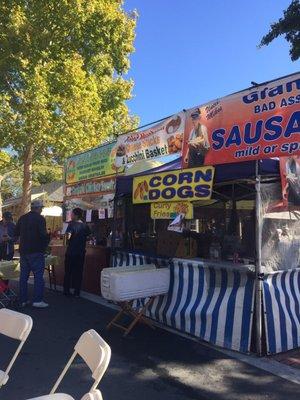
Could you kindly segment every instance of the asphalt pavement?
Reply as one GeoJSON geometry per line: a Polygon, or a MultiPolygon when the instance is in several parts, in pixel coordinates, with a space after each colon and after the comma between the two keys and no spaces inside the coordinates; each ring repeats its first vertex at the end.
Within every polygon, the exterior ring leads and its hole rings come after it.
{"type": "MultiPolygon", "coordinates": [[[[105,400],[185,400],[189,399],[222,400],[259,400],[300,399],[300,386],[242,362],[209,347],[160,329],[152,330],[144,326],[138,326],[128,338],[124,339],[120,331],[113,329],[107,332],[105,327],[116,311],[84,299],[66,298],[60,293],[48,292],[46,300],[50,303],[49,309],[37,310],[29,307],[24,311],[33,317],[34,327],[26,344],[11,373],[9,382],[0,391],[0,400],[24,400],[44,394],[48,394],[52,386],[72,352],[74,345],[83,331],[93,328],[99,332],[112,348],[112,358],[109,368],[99,386],[105,400]]],[[[63,382],[59,391],[67,393],[79,400],[92,384],[91,374],[83,362],[78,358],[63,382]]],[[[16,344],[0,336],[0,369],[4,368],[16,344]]]]}

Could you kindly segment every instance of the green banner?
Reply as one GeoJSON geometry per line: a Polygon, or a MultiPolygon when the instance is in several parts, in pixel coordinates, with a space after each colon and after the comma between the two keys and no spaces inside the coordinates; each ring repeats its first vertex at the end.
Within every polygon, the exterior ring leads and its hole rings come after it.
{"type": "Polygon", "coordinates": [[[116,168],[114,165],[115,153],[114,149],[115,143],[111,143],[93,149],[89,151],[75,155],[67,159],[66,163],[65,174],[66,183],[70,184],[89,179],[111,175],[116,173],[116,168]]]}

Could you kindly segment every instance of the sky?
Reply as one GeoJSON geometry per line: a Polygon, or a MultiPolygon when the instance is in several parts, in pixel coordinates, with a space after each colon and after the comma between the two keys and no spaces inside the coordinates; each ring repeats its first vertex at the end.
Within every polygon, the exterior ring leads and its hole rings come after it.
{"type": "Polygon", "coordinates": [[[279,38],[270,45],[259,49],[257,47],[263,35],[268,31],[270,24],[282,16],[282,12],[290,4],[290,0],[125,0],[124,8],[128,11],[137,10],[139,15],[136,32],[135,51],[131,56],[131,67],[127,77],[134,80],[133,98],[128,103],[131,113],[139,116],[141,125],[146,124],[177,112],[251,86],[251,81],[262,82],[292,73],[300,70],[300,61],[292,62],[289,56],[289,45],[283,38],[279,38]]]}

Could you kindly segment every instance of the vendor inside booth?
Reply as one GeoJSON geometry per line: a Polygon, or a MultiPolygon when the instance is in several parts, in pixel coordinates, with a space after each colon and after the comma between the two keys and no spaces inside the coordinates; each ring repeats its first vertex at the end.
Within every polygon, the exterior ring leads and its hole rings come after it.
{"type": "Polygon", "coordinates": [[[77,197],[65,197],[65,220],[68,221],[72,210],[77,207],[83,210],[83,220],[86,222],[90,229],[91,233],[89,244],[95,246],[99,246],[110,247],[110,238],[113,226],[113,209],[114,193],[104,194],[99,193],[98,195],[89,195],[77,197]]]}

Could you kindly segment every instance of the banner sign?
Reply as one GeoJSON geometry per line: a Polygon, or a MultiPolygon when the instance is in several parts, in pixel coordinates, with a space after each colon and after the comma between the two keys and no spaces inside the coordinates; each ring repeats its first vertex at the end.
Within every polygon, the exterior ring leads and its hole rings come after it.
{"type": "Polygon", "coordinates": [[[66,186],[66,191],[65,195],[68,197],[73,196],[80,196],[88,194],[103,194],[113,192],[115,191],[115,186],[116,180],[115,178],[111,178],[109,179],[105,179],[91,180],[87,182],[84,182],[73,185],[66,186]]]}
{"type": "MultiPolygon", "coordinates": [[[[95,210],[104,209],[108,210],[108,218],[111,218],[111,210],[114,206],[114,193],[107,193],[105,194],[97,194],[97,196],[91,195],[90,196],[86,195],[81,197],[76,197],[66,198],[64,202],[64,207],[65,205],[66,210],[70,211],[75,208],[78,207],[84,210],[95,210]]],[[[99,217],[99,212],[98,215],[99,217]]]]}
{"type": "Polygon", "coordinates": [[[205,167],[202,167],[190,169],[172,171],[143,176],[135,177],[133,181],[133,204],[143,203],[162,202],[181,201],[206,200],[211,198],[214,173],[214,167],[209,166],[205,167]]]}
{"type": "Polygon", "coordinates": [[[183,214],[186,220],[187,219],[193,219],[193,207],[192,203],[188,202],[166,202],[164,203],[152,203],[151,206],[151,218],[154,219],[174,219],[176,218],[178,214],[183,214]]]}
{"type": "Polygon", "coordinates": [[[83,153],[75,155],[67,159],[66,164],[66,169],[65,173],[66,179],[66,183],[69,184],[97,177],[112,175],[116,173],[116,168],[114,163],[115,155],[115,143],[111,143],[93,149],[83,153]]]}
{"type": "Polygon", "coordinates": [[[183,112],[181,112],[146,130],[131,133],[124,135],[120,135],[117,140],[115,165],[118,167],[126,167],[138,161],[150,160],[171,154],[178,154],[178,158],[181,156],[185,122],[185,116],[183,112]]]}
{"type": "Polygon", "coordinates": [[[287,207],[290,206],[300,206],[300,156],[294,156],[292,157],[284,157],[280,158],[280,164],[281,180],[282,188],[283,206],[287,207]]]}
{"type": "Polygon", "coordinates": [[[290,156],[300,154],[300,72],[280,79],[239,92],[187,111],[185,130],[183,154],[183,167],[191,167],[229,163],[283,156],[290,156]]]}

